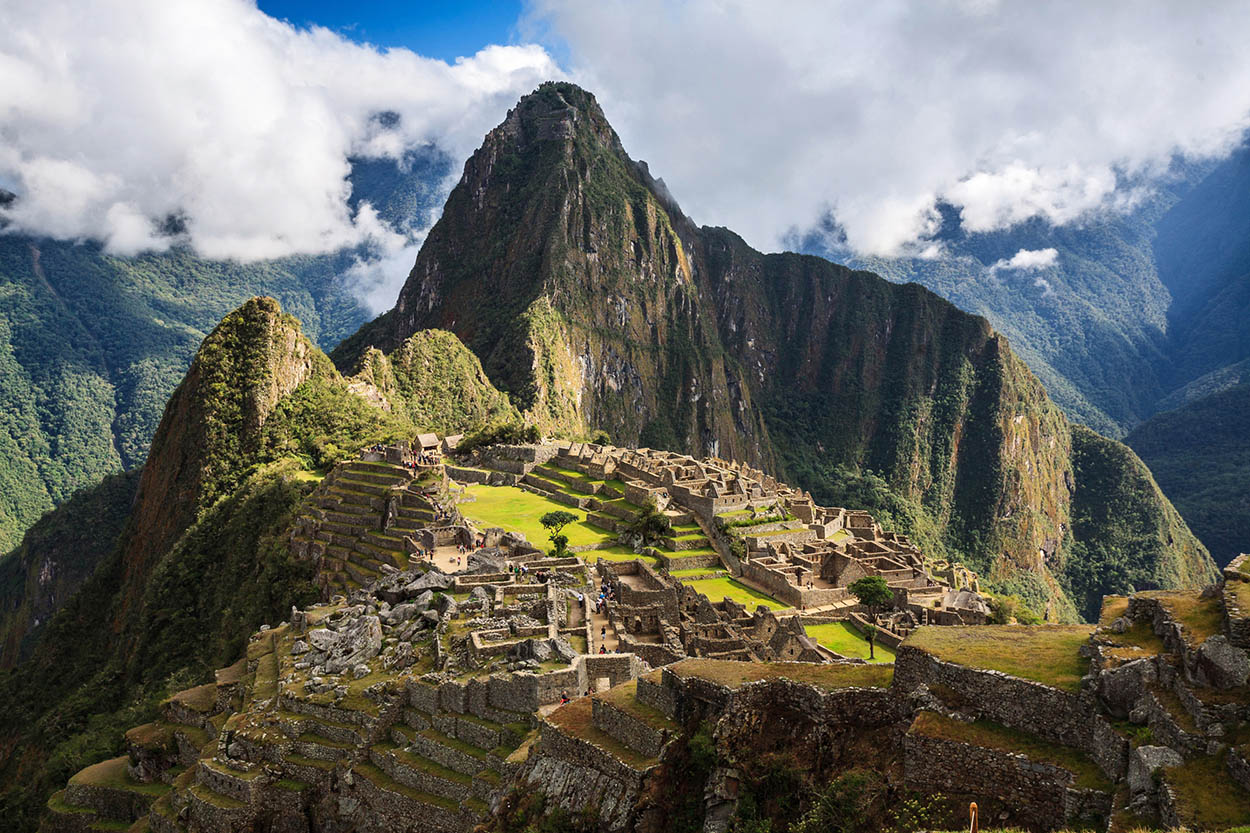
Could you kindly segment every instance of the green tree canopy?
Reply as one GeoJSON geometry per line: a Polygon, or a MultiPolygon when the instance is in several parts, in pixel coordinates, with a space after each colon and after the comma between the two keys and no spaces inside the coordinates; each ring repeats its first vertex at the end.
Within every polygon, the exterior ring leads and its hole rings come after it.
{"type": "Polygon", "coordinates": [[[549,531],[549,539],[553,545],[552,555],[558,557],[563,555],[567,550],[568,538],[561,533],[563,528],[569,524],[581,519],[575,514],[561,509],[544,514],[540,519],[540,524],[549,531]]]}
{"type": "Polygon", "coordinates": [[[855,581],[848,586],[848,590],[864,605],[874,612],[878,609],[892,603],[895,596],[882,576],[866,576],[855,581]]]}

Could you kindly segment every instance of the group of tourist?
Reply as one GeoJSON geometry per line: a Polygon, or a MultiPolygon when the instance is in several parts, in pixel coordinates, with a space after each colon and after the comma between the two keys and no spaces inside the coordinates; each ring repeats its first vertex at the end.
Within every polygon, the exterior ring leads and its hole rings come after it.
{"type": "MultiPolygon", "coordinates": [[[[524,564],[515,564],[508,561],[507,566],[509,574],[515,576],[518,581],[525,577],[529,577],[529,572],[528,567],[524,564]]],[[[547,583],[550,577],[549,572],[543,569],[534,571],[534,579],[540,583],[547,583]]]]}
{"type": "Polygon", "coordinates": [[[595,613],[606,615],[608,608],[608,603],[616,601],[615,592],[605,579],[601,584],[599,593],[595,603],[595,613]]]}

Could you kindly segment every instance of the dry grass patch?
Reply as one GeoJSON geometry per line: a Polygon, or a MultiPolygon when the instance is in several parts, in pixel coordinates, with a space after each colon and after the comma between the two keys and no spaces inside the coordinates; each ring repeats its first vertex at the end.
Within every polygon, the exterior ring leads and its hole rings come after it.
{"type": "MultiPolygon", "coordinates": [[[[1226,588],[1230,593],[1235,601],[1243,616],[1250,613],[1250,580],[1242,581],[1235,580],[1226,582],[1226,588]]],[[[1242,571],[1243,575],[1246,568],[1243,564],[1242,571]]]]}
{"type": "Polygon", "coordinates": [[[179,692],[171,696],[167,702],[173,702],[197,712],[206,713],[212,710],[216,703],[216,683],[209,683],[179,692]]]}
{"type": "Polygon", "coordinates": [[[170,790],[170,786],[160,782],[146,783],[136,781],[130,777],[127,771],[128,756],[123,756],[117,758],[106,760],[81,770],[70,778],[70,783],[117,789],[152,796],[161,796],[170,790]]]}
{"type": "Polygon", "coordinates": [[[1035,762],[1054,765],[1073,773],[1077,787],[1111,792],[1113,788],[1111,783],[1093,761],[1076,749],[1046,742],[1034,736],[986,721],[964,722],[951,719],[933,712],[922,711],[917,716],[908,733],[1022,755],[1035,762]]]}
{"type": "Polygon", "coordinates": [[[602,749],[627,765],[637,770],[646,769],[657,763],[656,759],[644,757],[593,725],[593,707],[591,698],[583,697],[562,706],[551,713],[546,719],[564,733],[588,742],[602,749]]]}
{"type": "Polygon", "coordinates": [[[693,658],[680,661],[667,668],[681,678],[696,677],[736,689],[745,684],[758,681],[787,679],[799,683],[809,684],[825,690],[835,690],[854,687],[871,688],[887,688],[893,680],[893,666],[878,664],[830,664],[777,662],[763,663],[693,658]]]}
{"type": "Polygon", "coordinates": [[[903,645],[917,648],[942,660],[970,667],[997,671],[1072,692],[1079,691],[1079,682],[1086,672],[1089,661],[1079,655],[1079,648],[1087,642],[1094,628],[1087,625],[1055,625],[1005,626],[922,626],[907,638],[903,645]]]}
{"type": "Polygon", "coordinates": [[[1164,770],[1164,779],[1175,792],[1177,813],[1183,826],[1195,830],[1224,830],[1250,824],[1250,795],[1229,778],[1225,754],[1212,757],[1201,757],[1174,768],[1164,770]]]}
{"type": "Polygon", "coordinates": [[[1110,645],[1104,646],[1103,653],[1117,665],[1135,660],[1165,653],[1164,642],[1154,633],[1151,622],[1140,621],[1135,623],[1123,633],[1118,634],[1107,631],[1100,632],[1097,637],[1110,645]]]}
{"type": "Polygon", "coordinates": [[[660,711],[653,707],[638,701],[636,696],[637,680],[632,680],[626,683],[614,687],[605,692],[594,695],[594,699],[600,699],[629,714],[655,730],[676,729],[676,724],[660,711]]]}
{"type": "Polygon", "coordinates": [[[1116,619],[1126,614],[1129,606],[1129,600],[1127,596],[1105,596],[1103,600],[1098,624],[1103,625],[1108,625],[1116,619]]]}
{"type": "Polygon", "coordinates": [[[1223,606],[1220,600],[1215,598],[1203,599],[1200,595],[1200,591],[1147,591],[1138,595],[1158,600],[1176,622],[1182,625],[1186,640],[1190,645],[1195,647],[1210,637],[1223,631],[1223,606]]]}

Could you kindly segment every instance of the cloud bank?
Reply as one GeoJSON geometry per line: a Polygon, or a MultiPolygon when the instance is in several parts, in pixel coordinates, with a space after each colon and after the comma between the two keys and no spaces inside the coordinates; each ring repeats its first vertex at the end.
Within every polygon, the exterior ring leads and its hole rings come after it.
{"type": "Polygon", "coordinates": [[[537,0],[531,11],[534,29],[568,45],[571,76],[595,91],[630,152],[647,160],[697,222],[733,227],[758,247],[775,248],[792,229],[809,227],[832,211],[851,248],[870,255],[923,251],[938,222],[935,206],[941,199],[959,208],[966,230],[997,230],[1034,216],[1062,224],[1096,211],[1132,203],[1120,182],[1161,173],[1175,154],[1223,155],[1242,137],[1250,110],[1250,54],[1243,34],[1250,30],[1250,4],[1061,0],[1045,3],[962,0],[854,2],[842,1],[650,0],[537,0]]]}
{"type": "Polygon", "coordinates": [[[456,159],[464,158],[521,94],[561,72],[543,48],[536,46],[490,46],[451,65],[401,49],[381,50],[356,44],[324,29],[299,30],[267,16],[246,0],[9,0],[0,7],[0,184],[20,194],[5,216],[13,229],[65,239],[90,238],[103,241],[110,251],[123,254],[166,247],[172,240],[157,229],[174,217],[198,252],[208,257],[250,260],[300,253],[324,253],[367,242],[392,256],[414,240],[385,226],[367,205],[354,212],[348,207],[348,156],[400,156],[405,148],[435,142],[456,159]],[[400,118],[377,119],[386,110],[400,118]]]}

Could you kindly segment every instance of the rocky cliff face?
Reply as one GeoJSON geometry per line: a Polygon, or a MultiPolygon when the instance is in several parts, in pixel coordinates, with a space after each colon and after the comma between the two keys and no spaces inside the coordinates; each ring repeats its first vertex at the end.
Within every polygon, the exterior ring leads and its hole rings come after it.
{"type": "MultiPolygon", "coordinates": [[[[540,428],[561,434],[605,428],[615,441],[749,460],[825,496],[836,466],[880,473],[896,493],[924,508],[941,540],[998,582],[1040,605],[1058,601],[1057,613],[1074,615],[1065,575],[1054,575],[1085,532],[1072,533],[1072,504],[1080,475],[1073,457],[1071,427],[1032,374],[987,323],[915,285],[901,286],[812,257],[757,253],[727,229],[696,228],[642,163],[631,161],[592,96],[570,84],[547,84],[521,101],[469,160],[439,222],[431,232],[394,308],[343,344],[333,355],[340,368],[356,368],[370,345],[390,351],[420,328],[443,327],[457,334],[481,359],[486,373],[540,428]]],[[[1214,576],[1210,558],[1181,523],[1164,558],[1187,562],[1177,576],[1214,576]]],[[[1132,493],[1153,519],[1172,511],[1165,500],[1149,491],[1132,493]]],[[[1127,495],[1105,495],[1108,505],[1127,495]]]]}
{"type": "Polygon", "coordinates": [[[223,320],[204,341],[186,377],[169,402],[152,443],[149,462],[143,469],[123,557],[124,584],[130,590],[120,612],[123,616],[145,584],[142,578],[193,520],[197,512],[237,484],[237,476],[259,452],[264,424],[278,401],[293,391],[312,374],[314,349],[293,317],[284,315],[274,299],[255,297],[223,320]]]}

